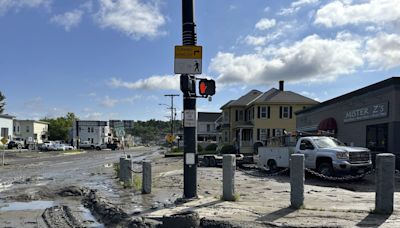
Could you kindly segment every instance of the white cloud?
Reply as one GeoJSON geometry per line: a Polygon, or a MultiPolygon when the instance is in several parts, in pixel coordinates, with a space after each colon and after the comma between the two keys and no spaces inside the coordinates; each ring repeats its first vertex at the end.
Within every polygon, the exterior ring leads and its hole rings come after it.
{"type": "Polygon", "coordinates": [[[110,108],[110,107],[114,107],[116,103],[117,105],[118,101],[119,100],[113,99],[112,99],[108,96],[104,96],[106,97],[100,102],[102,106],[110,108]]]}
{"type": "Polygon", "coordinates": [[[292,2],[290,7],[281,9],[281,11],[276,14],[280,15],[285,16],[291,15],[299,11],[302,7],[306,5],[319,3],[319,0],[297,0],[299,1],[292,2]]]}
{"type": "Polygon", "coordinates": [[[276,23],[275,19],[271,19],[263,18],[261,20],[256,23],[255,28],[259,30],[266,30],[271,28],[275,26],[276,24],[276,23]]]}
{"type": "Polygon", "coordinates": [[[272,47],[266,48],[260,53],[237,56],[232,53],[227,53],[219,52],[211,61],[210,66],[210,70],[219,74],[217,81],[222,84],[238,84],[242,83],[255,84],[268,84],[282,79],[293,83],[306,81],[313,82],[318,82],[330,80],[334,80],[337,76],[351,73],[364,64],[362,57],[361,48],[362,42],[353,38],[348,34],[339,33],[335,39],[323,39],[316,35],[309,36],[287,47],[276,48],[272,47]]]}
{"type": "Polygon", "coordinates": [[[158,0],[147,1],[141,0],[100,0],[100,9],[95,15],[95,19],[100,26],[106,28],[111,28],[127,34],[130,38],[138,39],[145,37],[153,38],[165,34],[160,27],[165,24],[166,20],[164,16],[160,11],[158,0]]]}
{"type": "Polygon", "coordinates": [[[172,90],[179,90],[180,86],[180,80],[179,76],[175,75],[166,75],[162,76],[152,76],[148,78],[139,80],[134,82],[128,82],[115,78],[111,78],[111,80],[107,83],[111,86],[117,88],[138,89],[144,89],[153,90],[157,89],[172,90]]]}
{"type": "Polygon", "coordinates": [[[132,104],[137,100],[143,97],[139,95],[135,95],[135,96],[123,98],[121,99],[115,99],[108,97],[110,96],[105,96],[100,102],[100,104],[104,107],[110,108],[115,106],[117,104],[127,103],[132,104]]]}
{"type": "Polygon", "coordinates": [[[357,25],[363,23],[368,23],[379,24],[387,22],[394,22],[400,20],[400,2],[396,0],[370,0],[364,3],[358,4],[354,4],[350,1],[339,1],[337,0],[322,7],[317,11],[316,16],[314,23],[323,25],[327,27],[341,26],[349,24],[357,25]]]}
{"type": "Polygon", "coordinates": [[[63,26],[66,31],[70,31],[71,29],[72,28],[78,26],[82,19],[83,13],[83,11],[81,10],[76,10],[75,8],[75,10],[67,12],[66,12],[63,14],[56,15],[52,17],[50,21],[55,24],[62,26],[63,26]]]}
{"type": "Polygon", "coordinates": [[[22,8],[30,8],[45,7],[47,8],[51,6],[52,0],[0,0],[0,16],[5,14],[7,11],[11,10],[15,10],[17,11],[21,9],[22,8]]]}
{"type": "Polygon", "coordinates": [[[249,35],[247,36],[246,36],[244,41],[245,41],[246,44],[256,46],[261,46],[265,45],[266,41],[267,41],[267,37],[263,36],[253,36],[249,35]]]}
{"type": "Polygon", "coordinates": [[[93,113],[88,113],[84,115],[84,119],[89,120],[98,120],[102,119],[103,115],[102,113],[98,112],[91,112],[93,113]]]}
{"type": "Polygon", "coordinates": [[[366,43],[366,51],[365,58],[369,61],[370,67],[381,69],[388,69],[400,66],[400,35],[394,34],[390,34],[382,33],[377,35],[378,36],[368,40],[366,43]]]}

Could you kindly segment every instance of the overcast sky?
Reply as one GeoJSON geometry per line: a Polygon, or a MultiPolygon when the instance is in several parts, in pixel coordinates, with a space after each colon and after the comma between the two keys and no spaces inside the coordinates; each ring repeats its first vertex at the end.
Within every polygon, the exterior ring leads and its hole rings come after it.
{"type": "MultiPolygon", "coordinates": [[[[125,119],[144,120],[152,118],[165,119],[169,111],[157,104],[171,102],[162,94],[179,93],[179,77],[173,74],[174,45],[181,45],[181,0],[0,0],[0,89],[7,97],[6,113],[29,119],[60,116],[68,112],[74,112],[83,119],[125,119]]],[[[198,111],[218,111],[223,104],[232,99],[236,99],[251,89],[267,90],[278,85],[278,80],[285,80],[285,89],[290,90],[320,101],[326,100],[396,75],[400,76],[400,0],[337,0],[333,1],[305,0],[294,1],[258,0],[199,0],[195,2],[198,44],[203,46],[203,75],[217,80],[217,93],[211,102],[198,98],[198,111]]],[[[174,100],[180,111],[182,106],[182,96],[174,100]]]]}

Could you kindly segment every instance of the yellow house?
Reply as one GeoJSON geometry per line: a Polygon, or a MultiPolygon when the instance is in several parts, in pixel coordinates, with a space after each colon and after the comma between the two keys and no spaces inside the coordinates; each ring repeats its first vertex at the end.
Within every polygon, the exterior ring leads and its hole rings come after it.
{"type": "Polygon", "coordinates": [[[222,143],[227,144],[237,144],[240,149],[240,153],[253,153],[256,148],[265,144],[266,138],[282,135],[284,131],[291,132],[296,130],[296,121],[295,112],[320,103],[319,102],[291,91],[284,91],[284,85],[282,80],[278,89],[273,88],[263,93],[257,90],[252,90],[238,99],[230,101],[221,107],[222,113],[222,123],[221,127],[222,139],[222,143]]]}

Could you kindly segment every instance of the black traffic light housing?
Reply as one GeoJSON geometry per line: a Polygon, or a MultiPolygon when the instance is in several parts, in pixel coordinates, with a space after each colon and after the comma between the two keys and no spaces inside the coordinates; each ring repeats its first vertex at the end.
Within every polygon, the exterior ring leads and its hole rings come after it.
{"type": "Polygon", "coordinates": [[[199,94],[204,97],[206,97],[211,96],[215,94],[215,81],[213,80],[201,79],[199,83],[199,94]]]}
{"type": "Polygon", "coordinates": [[[191,77],[188,75],[181,75],[180,86],[181,91],[185,94],[187,95],[191,95],[196,93],[196,79],[191,77]]]}

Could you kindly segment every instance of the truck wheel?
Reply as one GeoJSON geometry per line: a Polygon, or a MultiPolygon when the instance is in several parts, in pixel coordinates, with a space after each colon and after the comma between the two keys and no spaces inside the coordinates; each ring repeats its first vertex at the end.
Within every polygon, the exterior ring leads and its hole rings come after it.
{"type": "Polygon", "coordinates": [[[93,150],[96,148],[93,146],[89,147],[93,150]]]}
{"type": "Polygon", "coordinates": [[[22,149],[22,145],[21,144],[17,144],[17,149],[22,149]]]}
{"type": "Polygon", "coordinates": [[[277,165],[275,160],[269,160],[267,163],[267,167],[268,165],[269,170],[273,171],[277,170],[277,165]]]}
{"type": "Polygon", "coordinates": [[[318,167],[318,171],[319,173],[324,175],[327,176],[333,176],[334,174],[332,164],[331,164],[327,162],[325,162],[321,163],[318,167]]]}
{"type": "Polygon", "coordinates": [[[100,151],[102,149],[100,147],[96,147],[96,150],[100,151]]]}
{"type": "Polygon", "coordinates": [[[212,167],[216,167],[216,161],[214,157],[210,157],[212,158],[209,158],[209,166],[212,167]]]}
{"type": "Polygon", "coordinates": [[[205,167],[209,167],[210,165],[210,159],[208,157],[204,157],[203,159],[203,163],[205,167]]]}

